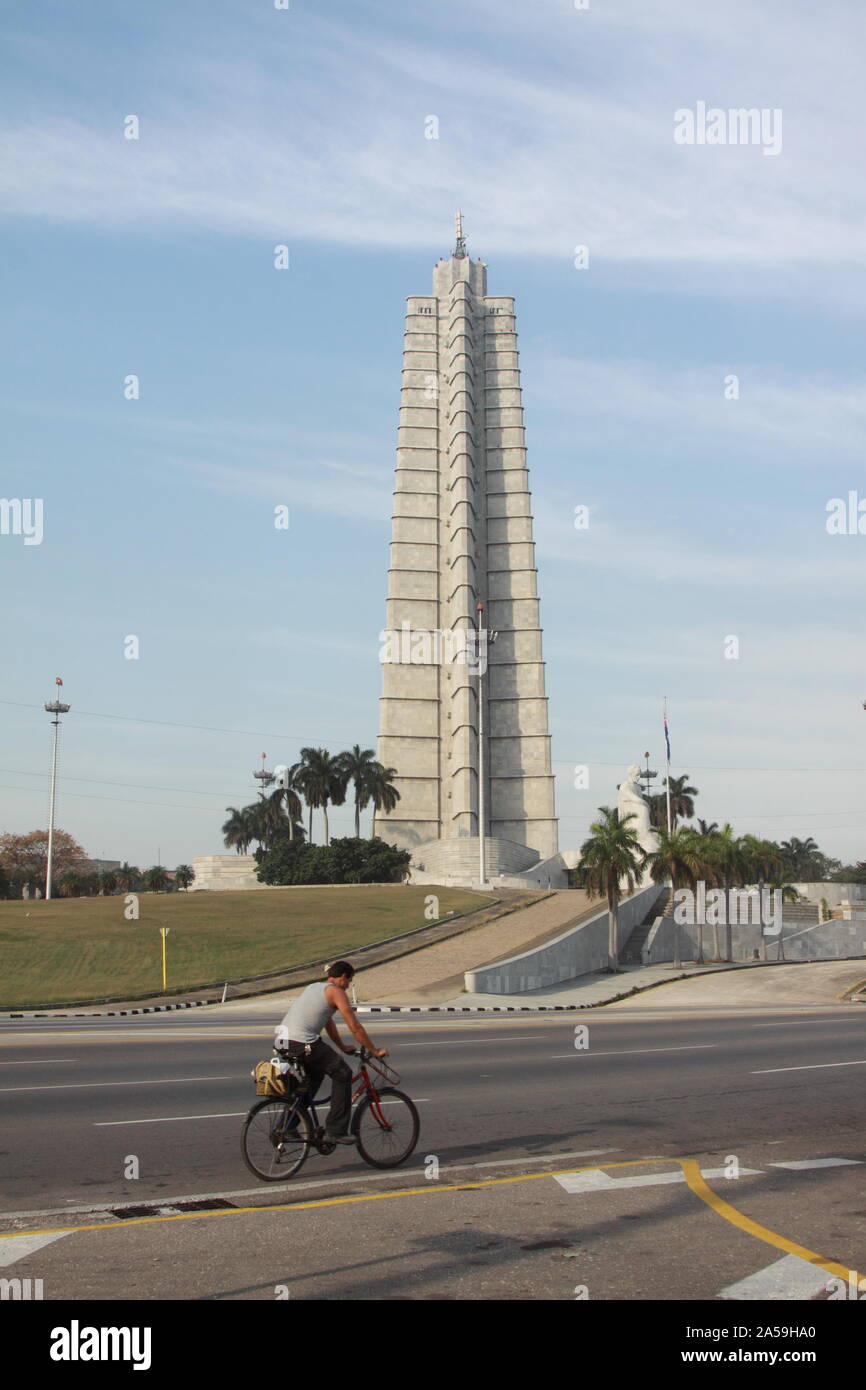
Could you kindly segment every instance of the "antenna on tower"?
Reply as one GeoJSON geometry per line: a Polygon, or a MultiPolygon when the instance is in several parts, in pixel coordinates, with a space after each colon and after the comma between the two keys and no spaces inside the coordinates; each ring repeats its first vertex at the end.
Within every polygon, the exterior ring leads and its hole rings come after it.
{"type": "Polygon", "coordinates": [[[456,245],[454,254],[455,258],[464,258],[466,255],[466,245],[465,236],[463,231],[462,214],[460,211],[455,214],[455,225],[456,245]]]}

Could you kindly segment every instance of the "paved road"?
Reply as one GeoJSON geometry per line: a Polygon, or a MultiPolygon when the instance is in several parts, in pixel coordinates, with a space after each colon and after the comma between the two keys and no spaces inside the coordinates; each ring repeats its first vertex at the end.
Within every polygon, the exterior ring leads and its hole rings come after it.
{"type": "Polygon", "coordinates": [[[826,1010],[611,1013],[474,1022],[375,1022],[422,1113],[422,1137],[411,1168],[384,1175],[371,1171],[350,1151],[312,1160],[287,1187],[256,1187],[238,1157],[238,1133],[252,1094],[248,1073],[272,1036],[259,1013],[114,1020],[0,1025],[0,1101],[4,1115],[0,1177],[5,1233],[97,1225],[56,1239],[28,1254],[13,1242],[0,1242],[0,1258],[14,1259],[14,1274],[46,1279],[46,1297],[273,1298],[276,1283],[300,1298],[571,1298],[584,1285],[592,1298],[712,1298],[756,1274],[795,1297],[814,1297],[830,1274],[792,1251],[799,1247],[847,1268],[866,1268],[865,1012],[857,1005],[826,1010]],[[214,1195],[236,1209],[134,1224],[112,1212],[151,1203],[154,1209],[214,1195]],[[696,1160],[723,1205],[714,1204],[680,1165],[696,1160]],[[575,1026],[588,1026],[588,1048],[575,1049],[575,1026]],[[123,1178],[133,1155],[141,1169],[138,1181],[123,1178]]]}

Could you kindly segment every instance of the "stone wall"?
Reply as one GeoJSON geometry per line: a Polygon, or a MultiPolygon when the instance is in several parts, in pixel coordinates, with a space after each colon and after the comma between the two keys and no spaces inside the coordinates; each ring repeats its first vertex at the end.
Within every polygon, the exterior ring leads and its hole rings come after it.
{"type": "MultiPolygon", "coordinates": [[[[607,964],[608,932],[608,912],[606,906],[590,919],[567,929],[562,935],[538,948],[465,973],[465,989],[470,993],[513,994],[554,985],[570,979],[604,969],[607,964]]],[[[619,951],[623,948],[634,927],[645,921],[654,904],[669,891],[667,886],[650,885],[621,903],[619,911],[619,951]]]]}
{"type": "Polygon", "coordinates": [[[195,874],[195,879],[189,891],[213,890],[262,889],[271,886],[260,883],[256,876],[257,865],[253,856],[233,854],[200,856],[194,857],[192,864],[195,874]]]}
{"type": "MultiPolygon", "coordinates": [[[[780,935],[783,940],[781,955],[788,960],[815,960],[866,956],[866,914],[858,920],[845,921],[836,919],[804,927],[797,923],[782,921],[782,932],[778,935],[765,937],[766,955],[763,946],[760,927],[756,925],[731,925],[732,954],[735,961],[774,960],[780,958],[780,935]]],[[[642,955],[644,965],[662,963],[674,960],[675,928],[673,918],[657,918],[648,937],[642,955]]],[[[681,959],[686,961],[696,960],[698,953],[699,927],[684,924],[679,926],[681,959]]],[[[704,926],[703,931],[703,954],[707,961],[714,955],[713,927],[704,926]]],[[[725,927],[718,927],[720,942],[724,951],[725,927]]]]}

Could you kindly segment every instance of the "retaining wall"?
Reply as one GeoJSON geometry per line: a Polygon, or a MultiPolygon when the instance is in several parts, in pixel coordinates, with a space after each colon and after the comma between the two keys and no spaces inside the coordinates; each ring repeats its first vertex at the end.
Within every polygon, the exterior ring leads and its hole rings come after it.
{"type": "MultiPolygon", "coordinates": [[[[466,972],[464,976],[465,989],[470,993],[515,994],[549,986],[606,968],[608,945],[608,912],[605,906],[589,919],[569,928],[560,936],[536,949],[466,972]]],[[[618,950],[622,949],[635,926],[645,921],[652,908],[669,889],[654,884],[642,889],[620,904],[618,950]]]]}

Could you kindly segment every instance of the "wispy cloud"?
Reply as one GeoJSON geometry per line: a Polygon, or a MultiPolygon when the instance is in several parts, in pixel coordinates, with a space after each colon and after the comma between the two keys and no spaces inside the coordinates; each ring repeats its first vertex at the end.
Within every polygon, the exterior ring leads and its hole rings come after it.
{"type": "Polygon", "coordinates": [[[608,262],[630,262],[665,277],[702,267],[760,271],[766,285],[807,266],[799,293],[819,292],[813,268],[827,273],[863,263],[865,190],[849,173],[858,152],[849,98],[858,88],[864,16],[846,7],[836,10],[831,24],[822,8],[732,3],[720,17],[679,4],[598,6],[582,14],[557,4],[546,11],[466,0],[467,21],[490,42],[466,54],[454,49],[451,26],[432,24],[416,37],[411,18],[391,9],[363,28],[309,15],[291,27],[246,30],[240,64],[167,57],[159,99],[142,112],[141,140],[123,140],[119,115],[101,110],[70,118],[61,107],[8,118],[2,192],[9,213],[112,227],[198,227],[265,238],[305,238],[351,246],[428,246],[460,199],[478,252],[534,254],[569,262],[575,242],[588,242],[602,272],[608,262]],[[781,107],[785,118],[784,153],[770,160],[755,147],[683,148],[672,142],[673,112],[699,99],[720,105],[781,107]],[[431,113],[439,119],[439,140],[424,139],[424,120],[431,113]]]}
{"type": "Polygon", "coordinates": [[[866,423],[866,388],[860,375],[847,380],[821,372],[801,373],[749,362],[705,363],[699,368],[634,360],[585,358],[534,358],[526,404],[555,412],[552,431],[573,440],[576,421],[582,450],[626,444],[632,447],[639,436],[643,450],[661,446],[669,455],[673,438],[679,451],[700,440],[729,441],[738,451],[761,455],[767,468],[789,471],[793,460],[810,464],[861,460],[866,423]],[[724,385],[731,374],[736,374],[738,397],[726,399],[724,385]]]}
{"type": "Polygon", "coordinates": [[[320,463],[302,466],[301,472],[296,463],[282,471],[227,465],[185,458],[165,460],[172,467],[182,469],[216,491],[262,500],[275,507],[279,505],[381,524],[388,515],[390,502],[390,488],[364,476],[353,476],[352,471],[337,463],[330,465],[320,463]],[[345,475],[338,488],[333,479],[323,475],[334,469],[345,475]]]}

